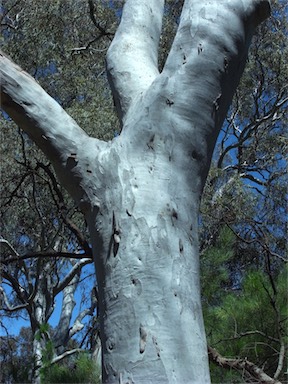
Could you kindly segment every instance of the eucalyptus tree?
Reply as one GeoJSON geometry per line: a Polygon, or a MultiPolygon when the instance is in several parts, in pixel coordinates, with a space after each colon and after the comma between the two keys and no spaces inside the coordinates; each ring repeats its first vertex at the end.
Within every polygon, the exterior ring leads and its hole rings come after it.
{"type": "Polygon", "coordinates": [[[121,21],[107,54],[107,70],[122,131],[113,141],[107,142],[88,136],[54,99],[48,96],[35,80],[2,53],[1,58],[2,88],[2,107],[50,159],[62,185],[67,189],[85,216],[90,232],[98,282],[102,349],[103,382],[209,382],[206,342],[200,302],[198,244],[198,220],[199,204],[216,140],[246,62],[248,47],[255,29],[269,14],[269,1],[184,1],[179,26],[162,72],[158,70],[158,46],[161,30],[164,1],[127,1],[123,10],[121,21]]]}

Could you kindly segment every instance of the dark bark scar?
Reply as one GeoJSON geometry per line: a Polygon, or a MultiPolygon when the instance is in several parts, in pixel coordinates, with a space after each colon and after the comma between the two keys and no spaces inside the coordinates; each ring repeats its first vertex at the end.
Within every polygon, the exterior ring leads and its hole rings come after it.
{"type": "Polygon", "coordinates": [[[152,340],[154,345],[156,349],[157,356],[160,358],[160,350],[157,340],[155,336],[152,336],[152,340]]]}
{"type": "Polygon", "coordinates": [[[173,105],[174,103],[175,102],[167,98],[166,100],[166,104],[169,106],[173,105]]]}
{"type": "Polygon", "coordinates": [[[184,249],[183,243],[181,237],[179,240],[179,249],[180,253],[182,253],[184,249]]]}
{"type": "Polygon", "coordinates": [[[140,338],[140,354],[143,354],[145,350],[147,341],[147,335],[148,335],[146,330],[142,324],[141,323],[139,328],[140,338]]]}
{"type": "Polygon", "coordinates": [[[116,256],[118,251],[121,238],[121,233],[118,222],[117,221],[115,216],[115,212],[113,210],[113,216],[112,220],[113,232],[112,238],[113,242],[113,251],[114,257],[116,256]]]}
{"type": "Polygon", "coordinates": [[[147,144],[148,148],[153,150],[154,148],[154,144],[153,144],[155,136],[155,135],[156,134],[152,135],[148,143],[147,144]]]}

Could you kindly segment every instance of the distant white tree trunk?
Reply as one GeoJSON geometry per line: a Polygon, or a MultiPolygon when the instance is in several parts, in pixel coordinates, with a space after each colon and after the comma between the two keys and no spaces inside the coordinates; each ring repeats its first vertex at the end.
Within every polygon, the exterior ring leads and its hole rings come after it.
{"type": "Polygon", "coordinates": [[[39,384],[41,383],[40,370],[41,372],[43,353],[43,345],[41,345],[42,340],[39,340],[35,338],[33,340],[33,353],[34,363],[32,375],[32,383],[35,384],[39,384]]]}
{"type": "MultiPolygon", "coordinates": [[[[73,311],[76,304],[75,299],[75,292],[77,288],[80,279],[81,269],[80,271],[75,275],[71,281],[63,290],[63,294],[62,305],[61,309],[60,318],[54,337],[53,336],[54,345],[57,350],[58,354],[60,354],[64,352],[67,346],[67,344],[70,339],[70,327],[73,311]]],[[[80,328],[79,330],[85,326],[83,324],[79,324],[80,328]]]]}
{"type": "Polygon", "coordinates": [[[36,285],[38,289],[37,290],[33,302],[33,309],[35,310],[29,312],[30,318],[30,322],[32,326],[33,342],[33,349],[34,367],[32,375],[32,380],[33,384],[40,384],[41,380],[40,374],[43,363],[43,352],[45,348],[47,340],[49,340],[47,332],[43,332],[42,326],[45,328],[49,315],[48,311],[52,313],[54,305],[51,303],[51,299],[53,299],[52,293],[50,288],[51,284],[51,279],[48,272],[52,270],[49,262],[45,263],[47,264],[40,263],[41,268],[38,268],[38,274],[36,277],[37,281],[36,285]]]}
{"type": "Polygon", "coordinates": [[[90,229],[96,268],[100,302],[103,378],[104,383],[209,383],[209,375],[206,341],[202,317],[199,282],[198,221],[199,204],[216,139],[244,67],[248,48],[254,29],[269,13],[269,2],[265,0],[185,0],[178,31],[162,73],[157,70],[157,55],[164,4],[164,0],[127,0],[123,11],[121,23],[107,55],[107,69],[117,109],[123,128],[120,136],[108,143],[88,137],[54,100],[49,97],[36,82],[5,57],[1,57],[1,70],[3,79],[2,106],[17,123],[24,129],[51,160],[62,183],[72,195],[85,215],[90,229]]]}

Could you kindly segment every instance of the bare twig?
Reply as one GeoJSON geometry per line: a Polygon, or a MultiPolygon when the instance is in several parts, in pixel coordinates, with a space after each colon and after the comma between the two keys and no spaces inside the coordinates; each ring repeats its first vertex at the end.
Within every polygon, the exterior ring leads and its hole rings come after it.
{"type": "Polygon", "coordinates": [[[279,343],[280,341],[279,339],[272,337],[268,335],[261,331],[255,330],[251,331],[249,331],[240,333],[236,333],[235,336],[223,339],[220,340],[217,344],[224,341],[236,340],[246,336],[256,335],[257,334],[262,336],[272,341],[279,343]]]}
{"type": "Polygon", "coordinates": [[[3,309],[4,311],[11,312],[15,312],[24,309],[26,309],[29,304],[29,303],[22,304],[20,305],[12,306],[9,301],[7,296],[3,288],[1,286],[0,289],[0,296],[2,295],[4,300],[5,306],[6,304],[6,308],[0,308],[3,309]]]}
{"type": "Polygon", "coordinates": [[[58,283],[57,287],[54,288],[54,294],[55,296],[65,288],[70,282],[77,273],[79,273],[84,266],[92,262],[91,258],[83,258],[78,262],[76,263],[65,277],[58,283]]]}
{"type": "Polygon", "coordinates": [[[77,259],[90,258],[92,263],[92,254],[90,251],[89,254],[83,253],[71,253],[67,252],[49,251],[40,251],[38,252],[31,252],[21,256],[13,257],[8,258],[4,260],[2,260],[2,263],[7,265],[8,264],[16,261],[34,258],[62,258],[77,259]]]}
{"type": "MultiPolygon", "coordinates": [[[[65,209],[64,198],[62,193],[59,187],[55,176],[51,170],[48,165],[44,165],[43,163],[39,162],[37,164],[36,170],[39,168],[43,169],[51,181],[53,189],[54,190],[50,189],[53,197],[56,205],[60,213],[61,217],[66,225],[75,236],[76,236],[77,240],[82,247],[88,257],[92,255],[91,249],[88,243],[80,229],[65,215],[65,209]],[[58,199],[58,202],[54,197],[53,190],[56,195],[58,199]]],[[[51,186],[49,183],[49,187],[51,188],[51,186]]]]}

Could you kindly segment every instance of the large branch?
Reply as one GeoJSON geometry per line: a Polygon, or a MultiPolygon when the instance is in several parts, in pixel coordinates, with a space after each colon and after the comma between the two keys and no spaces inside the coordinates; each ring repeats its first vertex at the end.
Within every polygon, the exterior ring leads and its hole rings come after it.
{"type": "MultiPolygon", "coordinates": [[[[237,54],[243,43],[249,44],[251,38],[256,27],[270,15],[270,4],[269,0],[235,0],[227,2],[227,0],[204,0],[200,1],[190,0],[185,0],[181,15],[179,27],[165,65],[166,70],[168,69],[174,72],[182,68],[184,60],[188,65],[193,59],[193,65],[207,64],[204,61],[214,58],[215,54],[220,53],[220,57],[221,61],[214,63],[219,65],[219,70],[227,70],[233,55],[237,54]],[[225,63],[223,59],[225,54],[227,54],[225,63]],[[198,55],[200,60],[196,60],[198,55]],[[226,64],[226,68],[222,67],[226,64]]],[[[206,66],[202,68],[202,73],[206,66]]],[[[209,64],[211,67],[211,60],[209,64]]]]}
{"type": "Polygon", "coordinates": [[[102,176],[96,172],[92,174],[90,162],[93,156],[93,167],[98,170],[100,166],[100,160],[98,156],[101,151],[106,149],[109,144],[100,140],[90,138],[64,110],[55,100],[48,95],[34,79],[0,51],[1,100],[1,106],[16,123],[27,133],[40,149],[45,153],[52,163],[61,183],[65,187],[76,202],[81,211],[85,213],[91,202],[95,205],[99,205],[99,199],[87,185],[95,184],[95,178],[99,179],[97,184],[101,184],[102,176]]]}
{"type": "Polygon", "coordinates": [[[41,150],[45,153],[52,163],[63,185],[77,202],[79,204],[84,195],[84,191],[81,187],[81,180],[87,177],[87,152],[89,145],[93,146],[94,153],[97,153],[101,146],[107,144],[95,139],[92,143],[89,137],[52,97],[50,97],[34,79],[0,51],[1,100],[1,107],[14,121],[21,129],[25,131],[41,150]]]}
{"type": "Polygon", "coordinates": [[[79,142],[88,136],[51,96],[49,96],[37,82],[29,74],[24,71],[2,52],[0,52],[1,97],[1,106],[21,129],[23,129],[42,150],[54,163],[62,157],[65,150],[70,147],[71,152],[78,144],[75,139],[79,142]]]}
{"type": "Polygon", "coordinates": [[[133,100],[147,89],[159,73],[158,68],[158,48],[162,24],[162,20],[164,5],[164,0],[126,0],[122,15],[121,22],[107,53],[107,66],[108,76],[111,86],[118,114],[121,121],[133,100]]]}
{"type": "Polygon", "coordinates": [[[73,266],[69,272],[59,283],[55,288],[54,293],[55,296],[60,292],[69,284],[76,274],[80,272],[83,267],[88,264],[92,263],[92,259],[90,258],[83,258],[73,266]]]}
{"type": "MultiPolygon", "coordinates": [[[[167,87],[170,91],[169,100],[173,108],[174,126],[181,118],[181,127],[190,129],[192,124],[199,142],[208,143],[208,153],[212,154],[215,142],[244,69],[251,40],[256,27],[264,19],[269,16],[270,8],[268,0],[233,0],[228,2],[221,0],[204,0],[200,1],[186,0],[183,7],[179,27],[163,70],[161,76],[167,78],[167,87]]],[[[206,156],[206,147],[202,145],[203,151],[202,156],[206,156]]]]}
{"type": "Polygon", "coordinates": [[[96,306],[96,304],[92,304],[90,307],[85,309],[79,313],[72,326],[69,330],[69,338],[71,338],[78,332],[84,328],[84,323],[83,325],[82,320],[88,315],[92,316],[94,310],[96,306]]]}
{"type": "Polygon", "coordinates": [[[61,311],[60,319],[59,320],[54,337],[54,343],[57,347],[59,346],[60,348],[66,346],[68,342],[69,331],[69,327],[72,316],[73,310],[76,304],[74,296],[80,279],[81,270],[79,270],[77,274],[74,275],[69,284],[64,287],[62,291],[63,295],[61,311]]]}
{"type": "Polygon", "coordinates": [[[29,303],[25,303],[20,305],[16,305],[16,306],[11,305],[5,291],[4,291],[3,287],[0,287],[0,297],[3,296],[4,302],[6,306],[6,308],[0,308],[4,310],[4,311],[11,312],[16,312],[20,310],[25,309],[29,306],[29,303]]]}
{"type": "Polygon", "coordinates": [[[246,359],[238,359],[226,358],[222,356],[212,347],[208,347],[209,359],[218,365],[224,368],[233,369],[242,373],[249,379],[253,378],[253,382],[258,382],[264,384],[282,384],[276,379],[272,378],[268,375],[260,368],[251,362],[246,359]]]}
{"type": "Polygon", "coordinates": [[[94,287],[91,292],[90,297],[91,295],[91,303],[90,308],[87,308],[80,312],[76,318],[73,325],[72,326],[69,330],[69,337],[71,338],[79,331],[83,329],[84,325],[81,321],[88,315],[92,316],[94,311],[97,307],[98,303],[98,293],[96,287],[94,287]]]}

